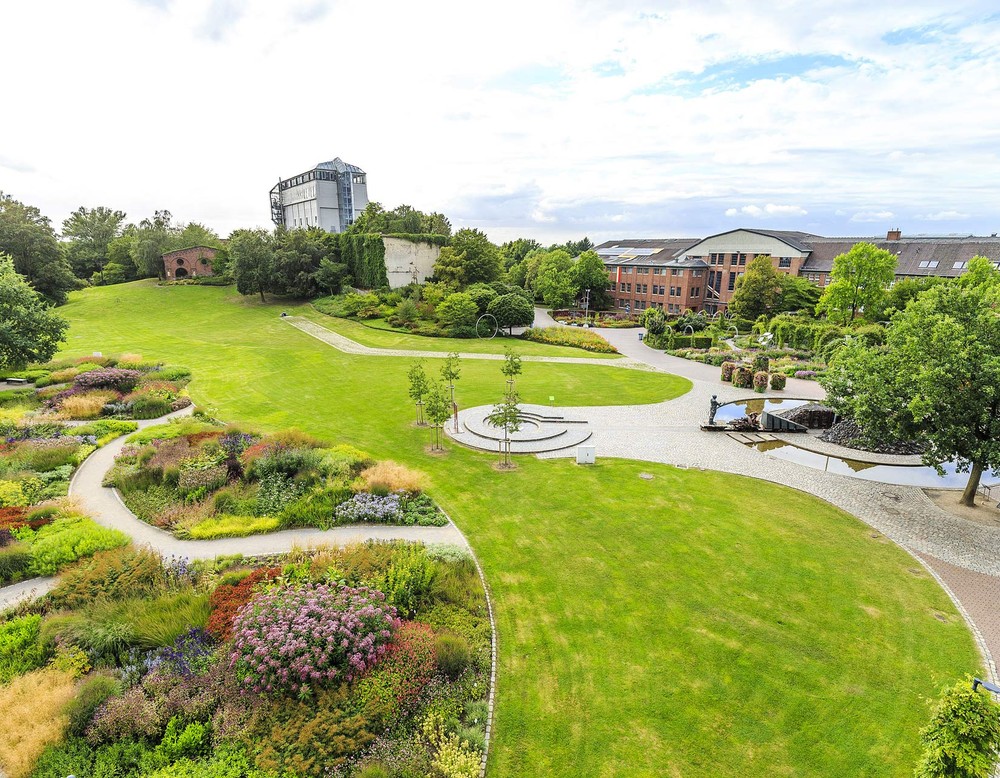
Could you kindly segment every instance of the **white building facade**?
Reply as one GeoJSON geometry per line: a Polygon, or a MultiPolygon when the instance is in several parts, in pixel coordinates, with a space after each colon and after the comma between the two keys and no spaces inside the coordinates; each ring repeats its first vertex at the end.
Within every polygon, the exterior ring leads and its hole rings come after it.
{"type": "Polygon", "coordinates": [[[368,204],[366,174],[360,167],[343,162],[339,157],[330,161],[320,163],[313,169],[297,176],[281,180],[270,192],[271,215],[274,224],[288,228],[300,228],[319,227],[329,232],[343,232],[358,217],[368,204]]]}

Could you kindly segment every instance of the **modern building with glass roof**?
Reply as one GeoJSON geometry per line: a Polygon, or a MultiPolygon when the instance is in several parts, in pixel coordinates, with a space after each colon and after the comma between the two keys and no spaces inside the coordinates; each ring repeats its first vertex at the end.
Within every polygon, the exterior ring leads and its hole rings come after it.
{"type": "Polygon", "coordinates": [[[358,217],[368,204],[366,173],[359,167],[346,163],[338,157],[330,161],[319,163],[311,170],[290,178],[280,180],[270,193],[271,220],[277,225],[292,228],[319,227],[330,232],[342,232],[358,217]]]}

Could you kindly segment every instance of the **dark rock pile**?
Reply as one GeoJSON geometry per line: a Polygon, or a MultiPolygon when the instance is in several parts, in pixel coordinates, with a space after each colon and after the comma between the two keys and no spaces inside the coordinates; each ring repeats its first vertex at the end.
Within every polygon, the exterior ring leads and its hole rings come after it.
{"type": "Polygon", "coordinates": [[[829,428],[832,424],[836,413],[832,408],[816,403],[810,403],[790,410],[780,411],[773,414],[784,418],[792,422],[800,424],[810,429],[829,428]]]}
{"type": "Polygon", "coordinates": [[[849,448],[876,453],[899,455],[918,455],[923,453],[925,445],[917,441],[886,440],[873,445],[866,445],[861,440],[861,430],[854,421],[847,419],[839,422],[822,434],[819,439],[849,448]]]}

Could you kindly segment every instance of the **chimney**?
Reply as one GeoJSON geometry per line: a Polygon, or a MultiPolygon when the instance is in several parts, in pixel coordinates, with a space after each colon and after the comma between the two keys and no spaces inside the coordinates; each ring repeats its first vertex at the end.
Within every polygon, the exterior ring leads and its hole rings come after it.
{"type": "Polygon", "coordinates": [[[888,230],[886,240],[889,241],[899,241],[901,238],[901,231],[898,227],[893,229],[888,230]]]}

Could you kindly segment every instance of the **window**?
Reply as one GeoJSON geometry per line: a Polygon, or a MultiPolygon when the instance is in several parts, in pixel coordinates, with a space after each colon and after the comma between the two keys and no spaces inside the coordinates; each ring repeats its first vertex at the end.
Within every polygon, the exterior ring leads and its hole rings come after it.
{"type": "Polygon", "coordinates": [[[653,270],[653,274],[656,275],[662,275],[665,269],[661,268],[654,268],[653,270]]]}
{"type": "Polygon", "coordinates": [[[919,268],[928,268],[929,266],[929,261],[920,261],[918,265],[919,268]]]}
{"type": "Polygon", "coordinates": [[[962,270],[966,269],[969,263],[965,261],[955,262],[953,265],[953,269],[957,269],[962,270]]]}
{"type": "Polygon", "coordinates": [[[718,255],[714,253],[710,253],[710,263],[714,265],[718,263],[717,261],[718,255]]]}
{"type": "Polygon", "coordinates": [[[734,291],[737,274],[736,272],[729,272],[728,291],[734,291]]]}
{"type": "Polygon", "coordinates": [[[648,267],[644,267],[642,268],[637,268],[637,273],[648,275],[649,273],[649,269],[648,267]]]}
{"type": "Polygon", "coordinates": [[[647,294],[648,292],[648,286],[647,284],[643,284],[642,287],[642,292],[643,294],[647,294]]]}
{"type": "Polygon", "coordinates": [[[617,303],[617,307],[621,309],[625,308],[626,302],[624,299],[618,299],[617,303]]]}
{"type": "Polygon", "coordinates": [[[703,271],[699,269],[696,269],[691,272],[693,276],[698,278],[702,277],[703,273],[703,271]]]}
{"type": "Polygon", "coordinates": [[[618,290],[623,292],[626,291],[626,285],[623,281],[621,284],[620,282],[620,290],[618,290]]]}
{"type": "Polygon", "coordinates": [[[682,269],[676,269],[676,268],[671,270],[671,275],[680,277],[684,275],[684,270],[682,269]]]}
{"type": "Polygon", "coordinates": [[[693,287],[691,290],[690,296],[693,297],[699,297],[700,295],[700,287],[693,287]]]}
{"type": "Polygon", "coordinates": [[[627,283],[626,286],[626,292],[631,292],[632,290],[632,285],[631,283],[627,283]]]}
{"type": "Polygon", "coordinates": [[[745,265],[746,263],[746,254],[744,253],[740,253],[739,256],[739,260],[738,264],[741,265],[745,265]]]}
{"type": "Polygon", "coordinates": [[[938,261],[930,261],[928,267],[932,269],[938,267],[939,263],[938,261]]]}
{"type": "Polygon", "coordinates": [[[730,259],[731,263],[735,264],[737,263],[739,258],[739,254],[737,253],[733,253],[730,255],[730,259]]]}
{"type": "Polygon", "coordinates": [[[781,257],[779,259],[778,268],[791,268],[791,257],[781,257]]]}

